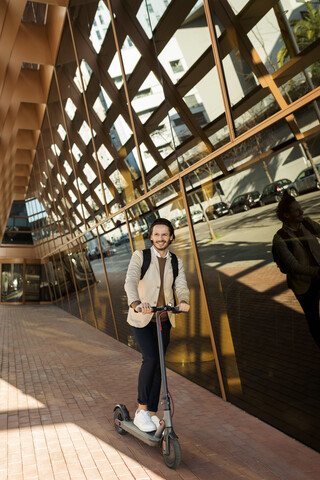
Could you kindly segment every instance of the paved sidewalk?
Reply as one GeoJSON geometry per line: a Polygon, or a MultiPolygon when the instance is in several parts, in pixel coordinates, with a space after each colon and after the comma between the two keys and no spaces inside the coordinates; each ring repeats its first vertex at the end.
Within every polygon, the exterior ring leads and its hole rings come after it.
{"type": "Polygon", "coordinates": [[[0,480],[134,480],[160,479],[211,480],[315,480],[320,478],[320,454],[281,433],[173,372],[168,371],[168,379],[175,402],[174,426],[181,443],[183,459],[179,469],[173,472],[165,466],[158,448],[149,447],[129,435],[119,436],[113,427],[113,408],[116,403],[125,403],[132,414],[135,406],[137,375],[140,362],[139,354],[54,306],[0,306],[1,375],[0,386],[0,480]]]}

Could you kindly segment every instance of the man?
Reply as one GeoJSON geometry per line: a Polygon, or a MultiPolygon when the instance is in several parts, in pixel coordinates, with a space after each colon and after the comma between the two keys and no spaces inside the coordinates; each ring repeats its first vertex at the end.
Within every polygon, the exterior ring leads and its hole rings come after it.
{"type": "Polygon", "coordinates": [[[320,347],[320,329],[319,306],[320,280],[320,246],[316,237],[320,237],[320,227],[319,223],[312,221],[309,217],[304,218],[302,209],[300,205],[292,196],[285,194],[282,198],[278,205],[277,212],[278,218],[283,222],[283,226],[275,235],[273,239],[273,245],[274,257],[276,254],[278,266],[281,264],[281,271],[287,274],[287,279],[288,287],[292,289],[302,308],[309,326],[310,332],[318,346],[320,347]]]}
{"type": "MultiPolygon", "coordinates": [[[[190,308],[189,303],[189,292],[184,271],[182,259],[178,258],[178,271],[175,280],[171,259],[172,255],[169,251],[169,246],[175,237],[173,226],[167,219],[159,218],[152,223],[149,230],[149,238],[152,244],[150,265],[141,280],[141,270],[143,262],[143,251],[136,250],[133,254],[128,269],[125,282],[125,290],[127,295],[129,308],[127,320],[132,328],[134,336],[142,353],[142,362],[138,382],[138,407],[134,419],[134,424],[141,430],[147,432],[154,431],[160,422],[156,414],[158,407],[161,385],[161,374],[157,338],[157,330],[154,315],[151,310],[151,306],[160,306],[170,303],[174,304],[174,290],[177,298],[179,310],[183,312],[188,312],[190,308]]],[[[170,339],[170,333],[171,325],[175,327],[174,315],[170,313],[161,315],[163,345],[166,352],[170,339]]]]}

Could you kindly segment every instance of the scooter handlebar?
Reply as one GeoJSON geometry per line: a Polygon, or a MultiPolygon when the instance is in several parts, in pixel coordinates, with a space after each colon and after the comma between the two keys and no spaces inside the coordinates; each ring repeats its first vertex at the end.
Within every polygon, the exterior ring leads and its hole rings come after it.
{"type": "MultiPolygon", "coordinates": [[[[165,311],[174,313],[176,314],[181,313],[178,306],[174,306],[170,304],[166,305],[157,307],[155,306],[151,307],[152,312],[165,312],[165,311]]],[[[143,310],[141,308],[137,308],[137,311],[140,312],[143,310]]]]}

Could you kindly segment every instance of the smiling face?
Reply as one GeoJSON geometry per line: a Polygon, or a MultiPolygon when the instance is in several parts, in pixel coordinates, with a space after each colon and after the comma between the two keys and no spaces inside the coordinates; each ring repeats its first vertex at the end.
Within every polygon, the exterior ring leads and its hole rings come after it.
{"type": "Polygon", "coordinates": [[[165,225],[158,224],[160,225],[154,225],[150,239],[153,244],[155,248],[160,254],[162,256],[166,255],[168,248],[170,244],[173,239],[173,235],[170,235],[170,231],[168,227],[165,225]]]}

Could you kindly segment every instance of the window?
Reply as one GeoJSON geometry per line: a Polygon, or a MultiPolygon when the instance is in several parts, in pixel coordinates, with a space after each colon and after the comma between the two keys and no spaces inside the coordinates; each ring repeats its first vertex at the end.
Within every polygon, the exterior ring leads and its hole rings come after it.
{"type": "Polygon", "coordinates": [[[173,72],[174,73],[176,74],[184,71],[184,69],[181,60],[178,59],[178,60],[171,61],[169,62],[173,72]]]}
{"type": "Polygon", "coordinates": [[[151,93],[151,88],[146,88],[148,89],[139,90],[135,98],[139,98],[150,95],[151,93]]]}
{"type": "Polygon", "coordinates": [[[184,98],[185,102],[190,109],[193,108],[198,107],[199,105],[199,103],[196,97],[196,95],[192,94],[184,98]]]}

